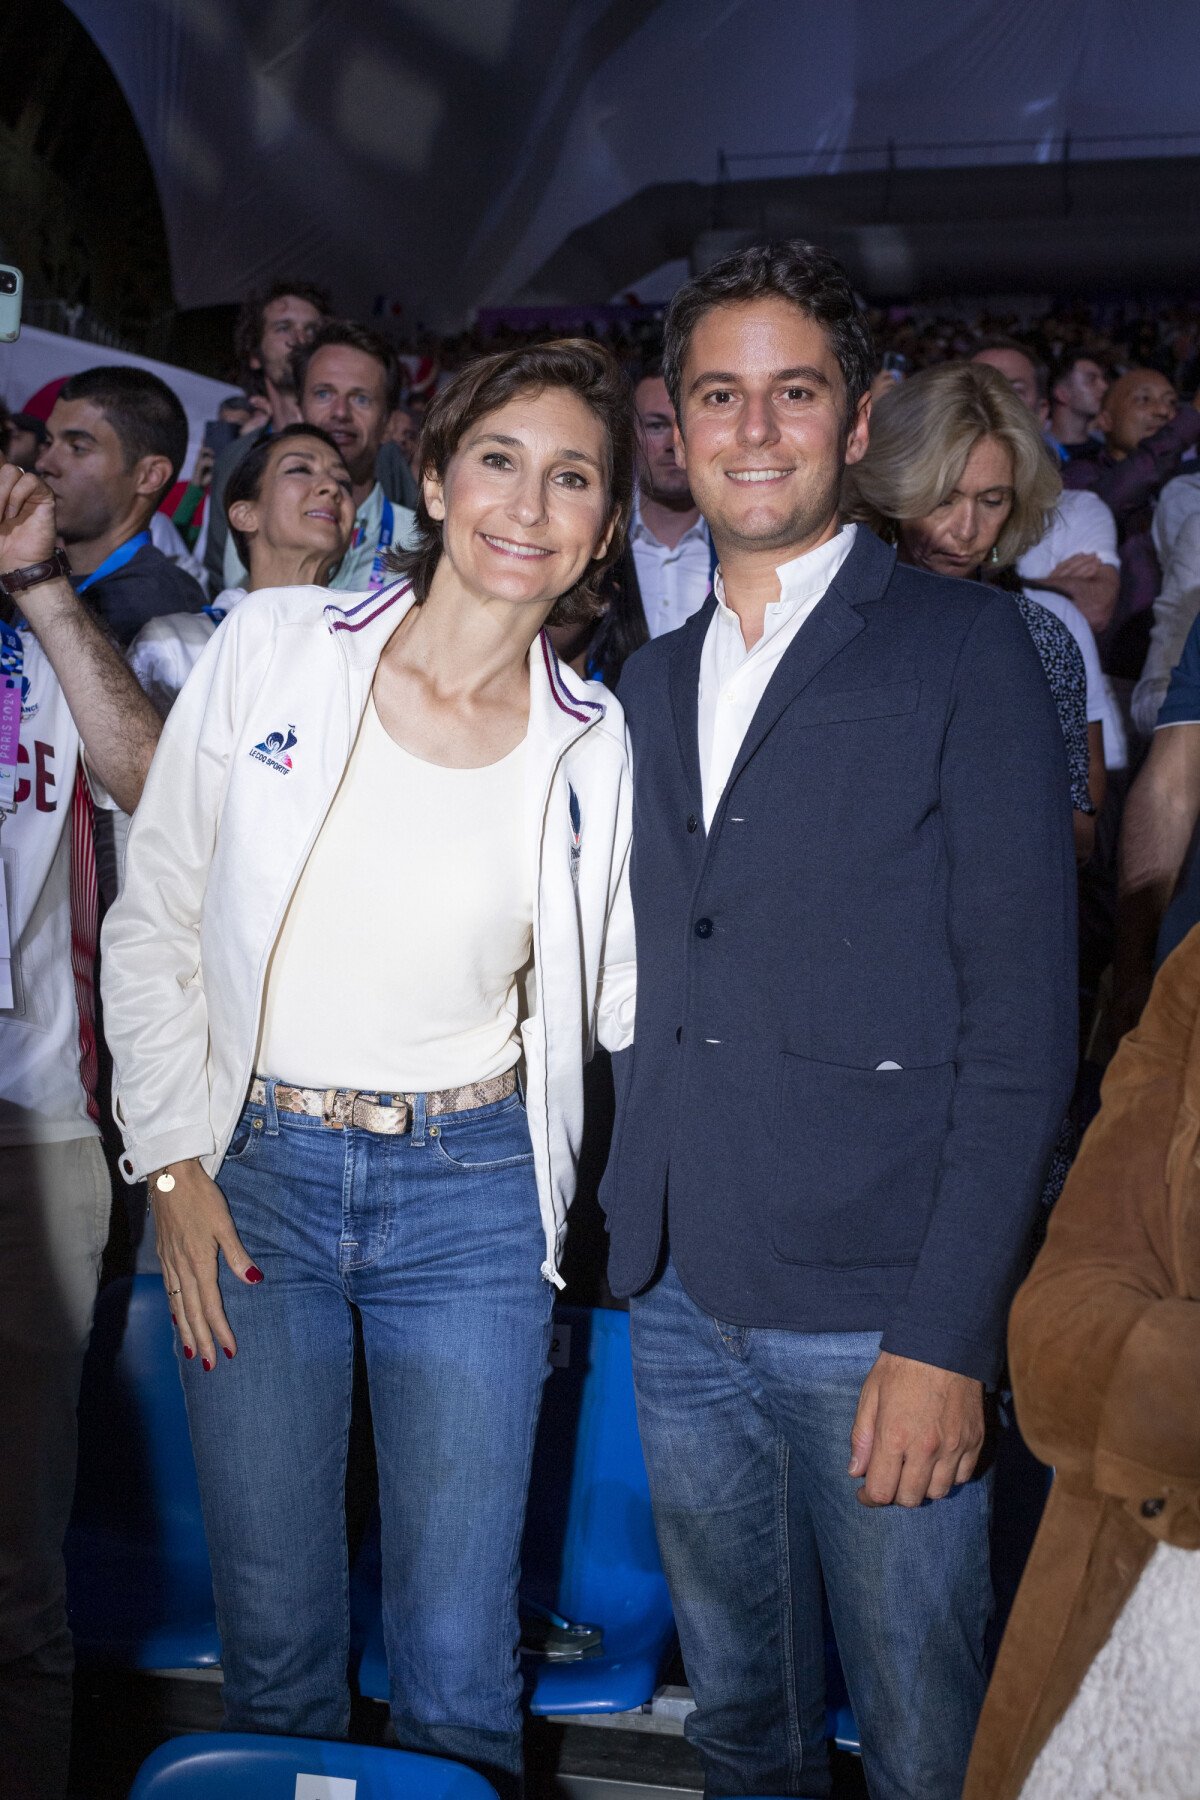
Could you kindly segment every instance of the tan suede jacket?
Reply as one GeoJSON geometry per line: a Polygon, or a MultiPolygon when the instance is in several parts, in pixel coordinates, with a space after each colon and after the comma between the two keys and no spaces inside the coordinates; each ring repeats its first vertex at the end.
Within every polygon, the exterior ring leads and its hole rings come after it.
{"type": "Polygon", "coordinates": [[[1200,1550],[1200,926],[1192,931],[1160,971],[1142,1022],[1121,1044],[1103,1086],[1102,1103],[1052,1218],[1045,1247],[1015,1301],[1010,1323],[1009,1352],[1019,1423],[1031,1448],[1057,1472],[1046,1511],[1009,1621],[976,1740],[962,1800],[1016,1800],[1042,1746],[1072,1700],[1159,1540],[1200,1550]]]}

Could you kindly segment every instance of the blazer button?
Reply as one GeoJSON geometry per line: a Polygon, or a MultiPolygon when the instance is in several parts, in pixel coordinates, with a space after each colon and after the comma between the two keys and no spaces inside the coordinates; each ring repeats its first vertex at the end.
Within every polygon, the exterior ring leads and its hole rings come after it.
{"type": "Polygon", "coordinates": [[[699,939],[707,939],[712,935],[714,927],[711,918],[704,917],[696,921],[694,928],[695,934],[699,939]]]}
{"type": "Polygon", "coordinates": [[[1165,1509],[1165,1500],[1157,1497],[1143,1501],[1140,1510],[1142,1516],[1147,1519],[1153,1519],[1159,1517],[1165,1509]]]}
{"type": "Polygon", "coordinates": [[[686,823],[686,827],[689,834],[695,833],[698,828],[698,817],[693,813],[688,816],[686,823]]]}

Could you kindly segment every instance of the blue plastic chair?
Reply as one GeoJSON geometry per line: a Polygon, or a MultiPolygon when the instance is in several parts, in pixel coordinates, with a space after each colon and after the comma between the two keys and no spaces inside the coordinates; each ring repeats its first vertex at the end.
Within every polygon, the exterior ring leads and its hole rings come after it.
{"type": "MultiPolygon", "coordinates": [[[[556,1336],[539,1429],[522,1558],[522,1596],[573,1621],[602,1627],[602,1654],[563,1661],[526,1659],[530,1709],[535,1715],[615,1713],[634,1709],[651,1700],[675,1637],[672,1609],[654,1535],[647,1478],[637,1431],[627,1313],[562,1306],[556,1310],[556,1336]]],[[[359,1687],[365,1696],[387,1700],[388,1684],[379,1607],[377,1541],[367,1545],[356,1569],[352,1601],[359,1687]]]]}
{"type": "Polygon", "coordinates": [[[483,1777],[459,1764],[413,1753],[316,1740],[228,1734],[183,1737],[164,1744],[142,1764],[130,1793],[130,1800],[243,1800],[252,1793],[256,1800],[496,1800],[495,1791],[483,1777]]]}
{"type": "Polygon", "coordinates": [[[84,1371],[79,1412],[80,1454],[74,1511],[66,1543],[69,1613],[79,1659],[137,1669],[197,1668],[215,1666],[220,1659],[210,1573],[183,1396],[173,1348],[169,1311],[160,1277],[146,1274],[113,1282],[102,1291],[84,1371]]]}

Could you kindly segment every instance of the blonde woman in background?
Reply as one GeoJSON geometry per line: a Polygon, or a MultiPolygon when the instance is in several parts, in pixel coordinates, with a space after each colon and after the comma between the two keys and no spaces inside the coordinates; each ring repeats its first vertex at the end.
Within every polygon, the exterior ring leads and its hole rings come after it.
{"type": "Polygon", "coordinates": [[[847,520],[864,522],[897,546],[901,560],[941,575],[994,582],[1010,588],[1042,661],[1062,725],[1071,783],[1077,857],[1081,863],[1090,855],[1094,837],[1094,814],[1103,796],[1104,767],[1098,744],[1089,745],[1084,660],[1070,632],[1055,616],[1023,590],[1012,571],[1019,557],[1041,537],[1062,487],[1033,418],[999,373],[985,364],[948,363],[925,370],[881,396],[872,412],[870,445],[863,460],[846,468],[842,510],[847,520]]]}

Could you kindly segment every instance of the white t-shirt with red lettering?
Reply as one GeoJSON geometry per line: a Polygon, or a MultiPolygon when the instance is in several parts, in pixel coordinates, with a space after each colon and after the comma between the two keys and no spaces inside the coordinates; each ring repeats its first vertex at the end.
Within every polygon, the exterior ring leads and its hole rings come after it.
{"type": "Polygon", "coordinates": [[[97,1135],[94,969],[97,929],[97,904],[92,799],[83,770],[80,737],[57,678],[31,630],[23,627],[24,675],[15,813],[4,814],[0,844],[13,893],[9,897],[10,934],[15,947],[24,1012],[0,1011],[0,1147],[97,1135]]]}

